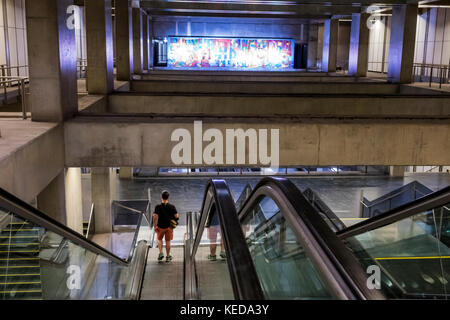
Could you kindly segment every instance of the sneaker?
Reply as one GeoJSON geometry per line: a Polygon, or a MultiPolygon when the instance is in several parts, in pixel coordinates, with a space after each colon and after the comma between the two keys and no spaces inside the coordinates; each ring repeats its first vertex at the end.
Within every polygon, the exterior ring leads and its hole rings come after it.
{"type": "Polygon", "coordinates": [[[162,254],[161,252],[158,257],[158,261],[161,262],[163,260],[164,256],[163,252],[162,254]]]}
{"type": "Polygon", "coordinates": [[[172,256],[170,255],[166,257],[166,262],[168,262],[172,261],[172,256]]]}
{"type": "Polygon", "coordinates": [[[220,253],[220,257],[223,259],[226,259],[226,255],[225,251],[221,251],[220,253]]]}
{"type": "Polygon", "coordinates": [[[216,255],[208,255],[208,259],[211,261],[216,261],[217,259],[216,260],[216,255]]]}

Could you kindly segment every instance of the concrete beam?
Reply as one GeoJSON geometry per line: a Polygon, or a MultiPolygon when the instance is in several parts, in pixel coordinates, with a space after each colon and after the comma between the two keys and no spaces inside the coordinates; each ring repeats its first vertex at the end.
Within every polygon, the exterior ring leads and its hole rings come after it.
{"type": "Polygon", "coordinates": [[[26,0],[27,39],[30,80],[30,93],[29,100],[31,104],[32,117],[33,121],[54,122],[61,122],[73,116],[78,111],[77,98],[76,59],[76,51],[75,32],[74,28],[68,28],[68,17],[67,8],[73,4],[73,0],[44,0],[40,1],[26,0]]]}
{"type": "Polygon", "coordinates": [[[411,83],[413,80],[413,69],[415,45],[418,5],[416,4],[406,4],[408,5],[395,6],[393,10],[391,26],[390,45],[389,50],[388,81],[398,83],[411,83]]]}
{"type": "Polygon", "coordinates": [[[115,10],[116,32],[116,53],[117,75],[117,80],[124,81],[130,81],[133,70],[133,48],[132,17],[132,8],[129,0],[115,0],[115,10]]]}
{"type": "MultiPolygon", "coordinates": [[[[283,121],[273,118],[243,119],[235,118],[226,120],[217,118],[203,121],[203,131],[214,128],[219,130],[225,138],[225,129],[279,129],[279,162],[281,166],[296,165],[326,166],[331,165],[443,165],[450,164],[450,153],[441,151],[450,149],[450,122],[441,120],[432,121],[410,120],[379,120],[375,121],[363,120],[313,120],[283,121]]],[[[176,166],[171,157],[172,152],[178,141],[170,141],[175,129],[186,129],[193,138],[193,119],[160,118],[156,119],[144,118],[80,118],[65,123],[66,154],[66,166],[108,167],[117,166],[153,167],[176,166]]],[[[201,154],[191,150],[191,166],[207,165],[202,158],[200,164],[194,164],[193,154],[201,154]]],[[[249,148],[246,148],[245,166],[251,165],[248,156],[249,148]]],[[[202,150],[210,143],[204,142],[202,150]]],[[[257,165],[262,165],[259,158],[257,165]]]]}
{"type": "Polygon", "coordinates": [[[360,77],[364,77],[367,75],[368,65],[369,41],[369,35],[370,31],[368,27],[366,22],[370,15],[366,13],[361,14],[357,13],[352,15],[352,21],[351,28],[349,60],[349,64],[348,71],[350,75],[354,75],[360,77]]]}
{"type": "Polygon", "coordinates": [[[111,0],[85,0],[86,19],[87,53],[88,66],[87,75],[88,79],[87,84],[87,89],[89,94],[101,94],[105,95],[111,93],[114,88],[113,42],[112,21],[112,11],[111,0]]]}
{"type": "MultiPolygon", "coordinates": [[[[436,117],[448,119],[450,114],[450,105],[447,97],[425,95],[427,96],[375,95],[361,94],[344,96],[336,94],[324,95],[304,94],[283,96],[266,94],[258,96],[244,95],[182,95],[145,95],[115,94],[109,96],[109,112],[119,114],[136,114],[178,116],[212,117],[221,116],[234,116],[238,117],[249,116],[261,117],[268,116],[277,116],[281,118],[304,117],[313,117],[384,118],[429,118],[436,117]]],[[[330,90],[336,90],[340,88],[344,91],[345,87],[337,87],[333,89],[329,84],[330,90]]],[[[350,86],[347,90],[351,90],[350,86]]]]}

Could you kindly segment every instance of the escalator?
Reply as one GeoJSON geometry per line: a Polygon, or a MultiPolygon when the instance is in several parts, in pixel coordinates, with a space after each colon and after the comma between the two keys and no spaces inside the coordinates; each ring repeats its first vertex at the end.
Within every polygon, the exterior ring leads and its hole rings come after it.
{"type": "MultiPolygon", "coordinates": [[[[383,299],[448,299],[450,295],[450,187],[441,190],[350,227],[345,227],[329,208],[311,191],[302,192],[287,178],[264,178],[235,203],[226,181],[213,178],[207,185],[200,214],[188,213],[186,217],[186,230],[183,249],[183,293],[186,300],[203,300],[234,299],[241,300],[294,299],[310,300],[325,299],[360,300],[383,299]],[[217,259],[210,259],[212,253],[221,250],[225,252],[217,259]]],[[[138,299],[142,288],[144,273],[153,269],[146,267],[148,251],[152,244],[152,223],[144,213],[138,217],[136,230],[128,253],[124,256],[118,256],[70,229],[8,193],[0,189],[0,299],[138,299]]],[[[159,268],[167,274],[170,264],[159,268]]],[[[145,289],[157,291],[162,287],[151,287],[145,289]]]]}
{"type": "Polygon", "coordinates": [[[98,299],[138,299],[145,267],[148,246],[145,239],[149,229],[149,224],[144,214],[140,216],[137,228],[127,256],[120,257],[86,238],[0,188],[0,211],[2,218],[2,222],[0,226],[0,300],[60,300],[75,299],[79,300],[98,299]]]}
{"type": "Polygon", "coordinates": [[[346,228],[332,212],[312,198],[313,194],[300,192],[292,182],[284,178],[263,178],[237,211],[225,181],[212,179],[207,188],[200,216],[188,216],[185,244],[185,299],[192,299],[412,299],[426,298],[449,299],[450,262],[450,223],[449,219],[450,187],[442,190],[363,222],[346,228]],[[204,258],[212,245],[218,247],[222,241],[227,255],[226,261],[212,263],[204,258]],[[210,215],[218,215],[219,231],[211,232],[210,215]],[[224,236],[220,239],[212,236],[218,233],[224,236]],[[376,271],[381,273],[378,279],[376,271]]]}

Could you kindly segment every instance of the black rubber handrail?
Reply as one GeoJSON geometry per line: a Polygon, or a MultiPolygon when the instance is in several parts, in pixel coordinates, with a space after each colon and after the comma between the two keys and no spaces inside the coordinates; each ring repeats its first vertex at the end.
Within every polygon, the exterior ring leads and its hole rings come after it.
{"type": "Polygon", "coordinates": [[[212,179],[207,185],[204,197],[201,214],[195,237],[192,253],[192,261],[193,261],[202,236],[208,215],[215,209],[218,216],[223,237],[224,244],[227,254],[227,259],[234,295],[237,300],[263,300],[264,296],[248,247],[236,210],[235,205],[228,186],[224,180],[220,179],[212,179]],[[208,212],[206,206],[210,199],[212,202],[208,212]],[[212,192],[212,200],[211,196],[210,192],[212,192]]]}
{"type": "Polygon", "coordinates": [[[396,222],[414,215],[422,213],[425,211],[450,203],[450,186],[449,186],[406,204],[400,206],[384,213],[346,228],[336,233],[339,238],[343,239],[370,231],[396,222]]]}
{"type": "MultiPolygon", "coordinates": [[[[258,195],[258,190],[264,187],[275,196],[275,194],[282,194],[285,198],[294,212],[285,212],[281,211],[286,220],[295,221],[303,225],[311,236],[313,241],[318,246],[311,249],[323,253],[326,258],[320,261],[316,261],[318,266],[323,265],[324,269],[333,271],[338,278],[334,284],[328,285],[338,287],[335,292],[343,292],[347,299],[385,299],[384,295],[377,290],[370,290],[366,285],[368,276],[359,262],[345,245],[329,227],[317,211],[294,184],[289,180],[285,178],[263,178],[257,185],[250,196],[244,204],[239,213],[239,217],[241,221],[250,208],[266,195],[258,195]]],[[[305,245],[299,240],[305,248],[311,244],[305,245]]]]}
{"type": "Polygon", "coordinates": [[[94,242],[88,239],[54,219],[48,216],[39,210],[11,194],[3,189],[0,188],[0,207],[11,213],[57,234],[84,248],[109,259],[121,265],[127,265],[130,263],[130,259],[125,260],[110,252],[94,242]]]}

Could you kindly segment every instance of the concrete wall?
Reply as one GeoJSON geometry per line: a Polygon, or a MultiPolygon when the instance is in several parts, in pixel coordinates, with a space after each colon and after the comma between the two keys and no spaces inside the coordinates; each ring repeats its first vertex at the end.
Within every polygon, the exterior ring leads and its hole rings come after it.
{"type": "Polygon", "coordinates": [[[369,46],[368,69],[369,71],[382,72],[387,72],[388,68],[389,47],[390,39],[390,35],[391,17],[381,17],[372,27],[369,34],[369,46]]]}
{"type": "Polygon", "coordinates": [[[307,24],[295,20],[236,18],[229,18],[225,19],[219,18],[212,19],[207,17],[203,18],[189,18],[152,16],[152,28],[154,37],[179,36],[203,36],[226,37],[259,37],[282,38],[292,38],[299,42],[307,42],[307,24]]]}
{"type": "MultiPolygon", "coordinates": [[[[3,1],[0,1],[0,64],[8,64],[11,66],[23,66],[28,64],[27,50],[26,31],[25,6],[24,4],[25,0],[6,0],[6,6],[3,8],[3,1]],[[3,19],[6,15],[7,19],[3,19]]],[[[28,72],[27,68],[21,68],[18,75],[16,70],[12,70],[11,76],[28,76],[28,72]]]]}
{"type": "MultiPolygon", "coordinates": [[[[13,150],[0,159],[0,187],[5,189],[26,202],[30,202],[61,172],[64,168],[64,150],[63,125],[42,123],[42,124],[33,123],[32,127],[37,128],[32,130],[43,130],[44,132],[28,142],[24,145],[20,146],[9,145],[13,150]]],[[[16,143],[22,139],[22,135],[30,134],[25,124],[20,128],[12,129],[10,134],[3,127],[2,134],[5,133],[2,139],[0,146],[2,149],[1,155],[5,154],[3,150],[4,143],[16,143]],[[12,140],[7,138],[7,134],[9,135],[13,135],[12,140]],[[25,131],[23,134],[14,130],[25,131]]]]}
{"type": "MultiPolygon", "coordinates": [[[[203,132],[210,128],[217,128],[224,135],[225,129],[279,129],[279,143],[280,165],[309,165],[316,166],[339,165],[425,165],[450,164],[450,153],[441,151],[450,149],[450,125],[442,121],[382,121],[350,121],[327,120],[317,121],[285,122],[256,119],[254,121],[233,119],[232,123],[212,119],[203,123],[203,132]]],[[[132,166],[138,167],[157,166],[174,166],[171,156],[172,150],[179,142],[171,142],[171,136],[174,130],[182,128],[189,130],[193,137],[193,123],[180,119],[178,123],[161,119],[144,122],[142,118],[116,119],[112,118],[96,119],[95,125],[88,119],[78,118],[65,123],[66,161],[67,166],[81,167],[85,166],[97,167],[132,166]]],[[[248,149],[247,147],[246,165],[248,165],[248,149]]],[[[204,142],[203,148],[209,143],[204,142]]]]}
{"type": "MultiPolygon", "coordinates": [[[[450,8],[433,8],[424,12],[418,16],[416,38],[416,45],[414,62],[418,63],[435,64],[441,64],[450,65],[450,8]]],[[[422,75],[429,76],[429,70],[424,70],[422,75]]],[[[437,69],[433,74],[433,76],[438,77],[437,69]]]]}
{"type": "Polygon", "coordinates": [[[337,66],[345,70],[348,69],[350,42],[351,22],[344,21],[339,23],[338,41],[337,58],[337,66]]]}

